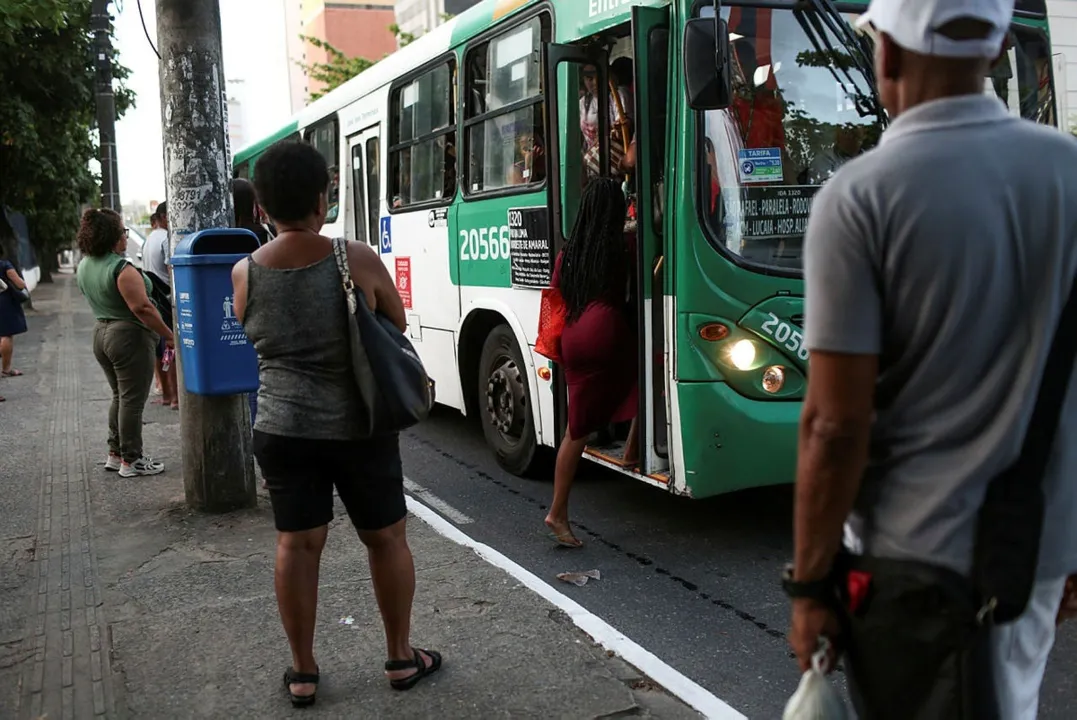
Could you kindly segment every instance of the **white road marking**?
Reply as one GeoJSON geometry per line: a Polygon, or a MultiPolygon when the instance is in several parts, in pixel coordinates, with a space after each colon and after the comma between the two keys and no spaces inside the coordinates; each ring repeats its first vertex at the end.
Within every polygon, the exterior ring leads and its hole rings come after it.
{"type": "Polygon", "coordinates": [[[409,510],[440,534],[458,544],[471,549],[486,561],[509,574],[528,588],[567,614],[577,626],[604,648],[616,654],[662,686],[669,692],[708,718],[716,720],[747,720],[745,716],[711,693],[614,628],[605,621],[498,551],[471,538],[445,519],[413,497],[407,497],[409,510]]]}
{"type": "Polygon", "coordinates": [[[474,520],[462,512],[458,510],[422,486],[407,478],[404,478],[404,487],[406,491],[416,496],[421,497],[426,504],[434,508],[453,522],[458,525],[472,524],[474,520]]]}

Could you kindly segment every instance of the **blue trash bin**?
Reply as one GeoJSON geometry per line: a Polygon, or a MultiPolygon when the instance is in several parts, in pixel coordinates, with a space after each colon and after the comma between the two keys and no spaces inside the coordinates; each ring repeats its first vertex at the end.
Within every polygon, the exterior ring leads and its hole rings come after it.
{"type": "Polygon", "coordinates": [[[202,395],[231,395],[255,392],[259,385],[257,356],[239,321],[235,316],[231,272],[235,264],[259,247],[257,238],[251,231],[242,229],[222,228],[201,231],[187,237],[177,246],[171,260],[174,271],[174,295],[176,300],[178,336],[177,348],[181,356],[185,388],[192,393],[202,395]]]}

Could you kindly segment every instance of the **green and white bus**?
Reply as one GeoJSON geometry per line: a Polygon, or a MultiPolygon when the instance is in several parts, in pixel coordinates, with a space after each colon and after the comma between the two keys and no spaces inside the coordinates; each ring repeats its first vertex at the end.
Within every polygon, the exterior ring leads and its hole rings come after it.
{"type": "MultiPolygon", "coordinates": [[[[638,334],[640,465],[621,467],[625,431],[611,433],[587,449],[589,459],[677,494],[698,497],[792,481],[807,354],[803,344],[802,237],[813,194],[841,163],[873,146],[886,124],[873,76],[871,39],[852,28],[867,3],[824,0],[487,0],[392,55],[302,110],[287,127],[235,155],[235,175],[249,177],[259,154],[279,140],[301,138],[321,150],[333,171],[326,233],[371,244],[393,274],[407,310],[410,336],[437,385],[438,402],[479,418],[498,463],[515,474],[527,474],[540,447],[557,447],[567,423],[565,384],[556,365],[535,352],[542,288],[548,286],[554,258],[571,230],[582,188],[592,172],[622,177],[633,202],[625,233],[635,233],[638,334]],[[630,175],[620,163],[634,137],[636,162],[630,175]]],[[[997,93],[1016,114],[1057,125],[1045,0],[1021,0],[1013,22],[1010,49],[985,81],[985,92],[997,93]]]]}

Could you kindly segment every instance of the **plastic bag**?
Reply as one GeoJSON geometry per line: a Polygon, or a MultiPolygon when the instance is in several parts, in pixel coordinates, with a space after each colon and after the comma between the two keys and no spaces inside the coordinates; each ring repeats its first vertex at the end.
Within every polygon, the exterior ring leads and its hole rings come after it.
{"type": "Polygon", "coordinates": [[[788,701],[781,720],[849,720],[849,715],[843,699],[838,691],[826,678],[827,654],[831,645],[827,639],[821,638],[820,647],[812,658],[812,667],[803,674],[798,688],[788,701]]]}

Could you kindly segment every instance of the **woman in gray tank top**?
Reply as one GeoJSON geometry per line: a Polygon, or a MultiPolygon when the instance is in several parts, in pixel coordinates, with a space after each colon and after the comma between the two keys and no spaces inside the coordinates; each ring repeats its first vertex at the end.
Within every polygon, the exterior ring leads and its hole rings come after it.
{"type": "MultiPolygon", "coordinates": [[[[346,303],[330,240],[319,233],[326,217],[329,176],[325,159],[309,145],[291,141],[271,147],[255,166],[255,186],[259,202],[278,227],[277,238],[236,265],[233,272],[235,310],[258,354],[260,379],[254,434],[254,452],[270,493],[278,536],[275,581],[279,610],[294,658],[283,679],[294,706],[313,705],[320,673],[313,652],[320,558],[333,514],[334,486],[368,552],[372,578],[387,636],[386,674],[393,689],[407,690],[442,666],[439,653],[411,647],[409,633],[416,574],[405,531],[406,510],[398,436],[364,439],[357,428],[358,392],[352,376],[346,303]]],[[[347,255],[352,276],[375,311],[384,314],[404,331],[406,323],[402,302],[382,261],[367,245],[349,242],[347,255]]]]}

